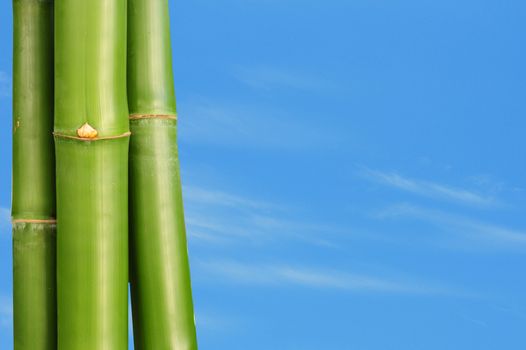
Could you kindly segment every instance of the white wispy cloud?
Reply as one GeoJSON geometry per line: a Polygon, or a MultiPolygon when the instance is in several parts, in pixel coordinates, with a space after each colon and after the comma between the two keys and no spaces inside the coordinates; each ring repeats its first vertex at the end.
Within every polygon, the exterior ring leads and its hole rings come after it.
{"type": "Polygon", "coordinates": [[[236,318],[231,315],[229,311],[227,316],[224,311],[220,312],[218,311],[216,312],[204,311],[200,309],[195,311],[195,315],[196,325],[198,330],[215,331],[223,332],[226,331],[234,331],[238,330],[246,324],[246,320],[242,322],[236,318]]]}
{"type": "Polygon", "coordinates": [[[11,228],[11,212],[9,208],[0,207],[0,230],[1,230],[0,234],[0,238],[5,238],[10,237],[9,233],[12,231],[8,230],[11,228]]]}
{"type": "Polygon", "coordinates": [[[0,221],[1,225],[10,225],[11,219],[11,212],[9,208],[1,207],[0,208],[0,221]]]}
{"type": "Polygon", "coordinates": [[[490,303],[488,306],[492,309],[501,313],[504,313],[510,316],[521,319],[522,320],[526,320],[526,312],[524,311],[523,310],[521,306],[507,304],[508,300],[507,301],[503,301],[503,303],[497,302],[499,303],[490,303]]]}
{"type": "Polygon", "coordinates": [[[0,97],[7,97],[11,96],[11,77],[6,72],[2,71],[0,71],[0,97]]]}
{"type": "Polygon", "coordinates": [[[186,220],[189,235],[199,241],[210,243],[265,243],[277,241],[281,242],[285,239],[290,239],[313,245],[329,247],[333,245],[328,237],[336,230],[327,226],[287,217],[287,210],[283,206],[222,191],[208,189],[201,187],[192,186],[184,188],[186,215],[186,220]]]}
{"type": "Polygon", "coordinates": [[[180,105],[180,138],[182,142],[227,147],[234,147],[238,149],[260,149],[286,151],[302,151],[316,149],[330,149],[336,147],[342,140],[337,130],[330,130],[321,121],[317,122],[305,123],[304,118],[285,111],[277,111],[264,106],[254,105],[241,105],[235,102],[216,102],[198,99],[180,105]]]}
{"type": "Polygon", "coordinates": [[[184,191],[185,199],[189,201],[209,205],[230,206],[228,207],[263,209],[275,206],[272,204],[257,200],[250,199],[222,191],[206,189],[200,187],[190,186],[185,186],[184,191]]]}
{"type": "Polygon", "coordinates": [[[489,326],[487,321],[472,316],[464,312],[465,313],[458,313],[458,316],[466,321],[467,321],[477,326],[481,327],[486,328],[489,326]]]}
{"type": "Polygon", "coordinates": [[[271,89],[282,88],[319,91],[325,89],[331,88],[331,84],[327,81],[323,79],[314,77],[307,74],[298,72],[291,69],[281,69],[274,67],[262,65],[257,66],[239,66],[234,69],[234,74],[238,80],[252,87],[270,90],[271,89]]]}
{"type": "Polygon", "coordinates": [[[206,273],[215,282],[220,281],[251,286],[288,287],[300,287],[318,289],[338,290],[360,292],[369,292],[399,294],[467,296],[471,294],[461,290],[446,286],[392,277],[387,277],[333,270],[324,270],[313,268],[297,266],[272,264],[251,264],[228,260],[219,260],[217,261],[197,261],[197,268],[206,273]]]}
{"type": "Polygon", "coordinates": [[[12,323],[13,311],[12,300],[11,298],[4,295],[0,295],[0,327],[5,329],[9,329],[12,328],[12,323]]]}
{"type": "Polygon", "coordinates": [[[382,211],[378,214],[378,218],[409,218],[423,221],[436,226],[449,233],[454,233],[468,239],[472,242],[485,243],[486,246],[494,248],[519,248],[524,249],[526,246],[526,231],[514,229],[493,224],[489,222],[479,220],[438,210],[433,210],[405,203],[401,203],[393,206],[382,211]]]}
{"type": "Polygon", "coordinates": [[[471,191],[467,189],[452,187],[451,186],[434,182],[405,177],[395,172],[384,172],[365,168],[360,169],[360,175],[371,181],[387,186],[422,196],[452,201],[464,204],[479,206],[486,206],[495,205],[497,202],[495,198],[471,191]]]}
{"type": "Polygon", "coordinates": [[[493,195],[502,194],[520,194],[524,192],[524,188],[506,183],[506,182],[496,178],[490,174],[479,174],[468,177],[469,181],[482,190],[486,193],[489,193],[493,195]]]}

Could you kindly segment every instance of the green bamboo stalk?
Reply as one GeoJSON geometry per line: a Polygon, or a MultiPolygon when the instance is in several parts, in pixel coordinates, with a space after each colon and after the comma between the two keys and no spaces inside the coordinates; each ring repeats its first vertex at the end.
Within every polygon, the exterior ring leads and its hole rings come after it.
{"type": "Polygon", "coordinates": [[[130,144],[130,270],[135,349],[140,350],[196,350],[197,346],[182,199],[182,194],[176,138],[176,106],[173,79],[168,7],[168,0],[129,0],[128,26],[128,100],[130,111],[130,126],[132,133],[130,144]]]}
{"type": "Polygon", "coordinates": [[[58,350],[127,350],[128,222],[128,158],[129,130],[126,90],[126,0],[55,0],[55,127],[57,202],[57,282],[58,304],[58,350]]]}
{"type": "Polygon", "coordinates": [[[13,184],[12,207],[13,229],[13,290],[14,312],[14,350],[56,350],[56,333],[55,210],[54,150],[52,134],[53,116],[53,1],[33,0],[13,0],[14,23],[13,90],[13,184]]]}

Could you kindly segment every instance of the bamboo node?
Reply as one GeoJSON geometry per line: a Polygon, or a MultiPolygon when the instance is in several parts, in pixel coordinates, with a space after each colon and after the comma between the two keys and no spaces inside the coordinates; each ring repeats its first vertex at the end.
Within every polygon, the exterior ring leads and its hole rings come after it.
{"type": "Polygon", "coordinates": [[[62,138],[74,140],[85,141],[90,142],[95,141],[106,140],[110,140],[128,137],[132,134],[129,131],[119,135],[106,136],[98,137],[97,136],[93,137],[83,137],[64,134],[57,132],[53,132],[53,135],[57,138],[62,138]]]}
{"type": "Polygon", "coordinates": [[[12,224],[22,223],[39,224],[49,224],[54,225],[58,222],[57,221],[56,219],[13,219],[12,222],[12,224]]]}
{"type": "Polygon", "coordinates": [[[130,114],[129,117],[130,120],[147,119],[162,119],[177,120],[177,115],[175,114],[130,114]]]}
{"type": "Polygon", "coordinates": [[[97,137],[98,133],[96,129],[95,129],[90,125],[87,122],[78,129],[77,130],[77,135],[81,138],[89,139],[93,139],[97,137]]]}

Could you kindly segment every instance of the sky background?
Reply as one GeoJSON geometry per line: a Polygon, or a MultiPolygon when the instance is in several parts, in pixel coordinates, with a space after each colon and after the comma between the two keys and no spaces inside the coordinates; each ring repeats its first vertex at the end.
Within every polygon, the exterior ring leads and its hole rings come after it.
{"type": "MultiPolygon", "coordinates": [[[[324,350],[407,350],[526,349],[526,169],[524,157],[526,146],[526,5],[525,1],[443,0],[221,0],[177,1],[171,8],[175,79],[178,100],[180,153],[199,344],[202,350],[324,350]]],[[[1,1],[0,10],[0,182],[0,349],[12,348],[10,192],[11,179],[11,1],[1,1]]]]}

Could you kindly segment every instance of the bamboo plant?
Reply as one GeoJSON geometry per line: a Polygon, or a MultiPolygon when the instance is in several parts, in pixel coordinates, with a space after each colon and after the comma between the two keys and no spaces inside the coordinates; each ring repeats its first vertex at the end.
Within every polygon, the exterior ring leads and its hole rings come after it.
{"type": "Polygon", "coordinates": [[[128,100],[130,112],[130,128],[132,133],[130,146],[130,270],[135,349],[140,350],[160,349],[183,350],[197,349],[189,266],[183,209],[181,184],[176,139],[176,106],[173,81],[168,5],[168,0],[129,0],[128,17],[128,100]]]}
{"type": "Polygon", "coordinates": [[[128,159],[129,129],[126,90],[126,0],[55,0],[55,120],[54,129],[56,153],[57,219],[57,282],[58,304],[58,348],[66,350],[127,350],[128,272],[128,159]]]}
{"type": "Polygon", "coordinates": [[[55,199],[54,156],[52,132],[53,124],[53,2],[44,0],[13,0],[14,19],[13,78],[13,184],[12,207],[13,229],[13,262],[14,350],[56,350],[56,301],[55,246],[56,242],[55,227],[55,199]]]}

